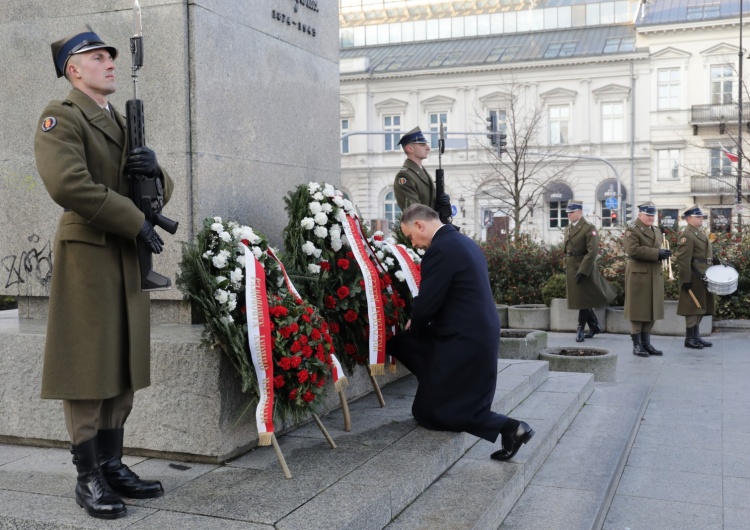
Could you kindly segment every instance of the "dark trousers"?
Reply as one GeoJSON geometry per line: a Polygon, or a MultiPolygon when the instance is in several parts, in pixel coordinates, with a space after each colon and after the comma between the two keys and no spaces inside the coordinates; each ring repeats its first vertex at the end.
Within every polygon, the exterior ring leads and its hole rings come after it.
{"type": "Polygon", "coordinates": [[[63,408],[66,426],[72,445],[78,445],[95,437],[98,430],[123,428],[126,421],[132,409],[134,393],[129,389],[119,395],[111,398],[100,400],[63,400],[63,408]]]}

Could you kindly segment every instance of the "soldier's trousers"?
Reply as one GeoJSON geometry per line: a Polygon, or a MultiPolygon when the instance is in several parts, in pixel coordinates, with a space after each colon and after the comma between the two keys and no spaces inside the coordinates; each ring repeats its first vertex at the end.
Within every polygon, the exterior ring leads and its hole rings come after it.
{"type": "Polygon", "coordinates": [[[126,421],[132,409],[134,392],[129,389],[119,395],[111,398],[100,400],[62,400],[66,426],[72,444],[77,445],[94,438],[98,430],[123,428],[126,421]]]}
{"type": "Polygon", "coordinates": [[[655,323],[652,321],[648,322],[642,321],[631,321],[631,334],[650,333],[655,323]]]}

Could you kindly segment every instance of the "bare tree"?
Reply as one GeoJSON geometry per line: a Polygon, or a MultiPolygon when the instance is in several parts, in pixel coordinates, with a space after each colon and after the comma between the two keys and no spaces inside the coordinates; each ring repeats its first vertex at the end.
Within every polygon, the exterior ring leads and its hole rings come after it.
{"type": "Polygon", "coordinates": [[[546,116],[545,107],[534,98],[526,100],[523,85],[515,81],[500,86],[501,98],[505,102],[504,115],[499,118],[500,132],[507,135],[507,153],[499,153],[495,146],[486,146],[487,170],[474,177],[475,188],[482,198],[496,204],[511,217],[514,223],[513,236],[518,237],[524,224],[533,214],[534,209],[543,202],[544,192],[552,182],[564,180],[575,163],[562,157],[565,148],[561,146],[546,146],[539,142],[546,116]]]}

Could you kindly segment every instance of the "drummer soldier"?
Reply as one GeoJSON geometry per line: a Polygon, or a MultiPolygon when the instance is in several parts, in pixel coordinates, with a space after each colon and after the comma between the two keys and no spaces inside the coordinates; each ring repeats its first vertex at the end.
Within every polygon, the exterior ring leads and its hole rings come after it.
{"type": "Polygon", "coordinates": [[[624,315],[626,319],[631,321],[631,337],[633,344],[633,354],[638,356],[661,355],[664,353],[650,344],[650,334],[655,322],[664,318],[664,283],[662,261],[671,257],[671,250],[663,248],[663,236],[659,228],[654,226],[656,207],[652,201],[638,206],[639,212],[634,225],[627,227],[622,238],[625,250],[628,257],[625,274],[625,294],[624,315]]]}
{"type": "Polygon", "coordinates": [[[712,346],[712,343],[702,339],[699,334],[699,326],[704,315],[713,315],[715,311],[715,304],[714,295],[708,291],[703,279],[708,268],[714,261],[711,243],[708,236],[702,229],[703,220],[705,216],[697,205],[693,205],[683,213],[683,217],[687,223],[680,235],[677,248],[674,255],[682,286],[678,303],[677,314],[685,317],[686,323],[686,331],[685,348],[699,349],[712,346]]]}

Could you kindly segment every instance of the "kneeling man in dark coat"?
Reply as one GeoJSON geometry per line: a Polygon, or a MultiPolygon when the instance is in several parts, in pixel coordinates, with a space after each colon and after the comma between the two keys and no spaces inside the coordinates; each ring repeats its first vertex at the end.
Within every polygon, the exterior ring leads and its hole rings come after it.
{"type": "Polygon", "coordinates": [[[418,388],[411,411],[420,425],[430,430],[464,431],[494,443],[502,434],[502,448],[491,455],[494,460],[509,460],[535,434],[528,424],[491,411],[496,384],[500,324],[490,285],[486,258],[476,243],[449,224],[445,226],[431,207],[413,203],[401,216],[401,229],[415,248],[427,248],[421,264],[421,281],[419,294],[414,300],[411,318],[404,332],[394,336],[387,344],[387,351],[417,376],[418,388]]]}

